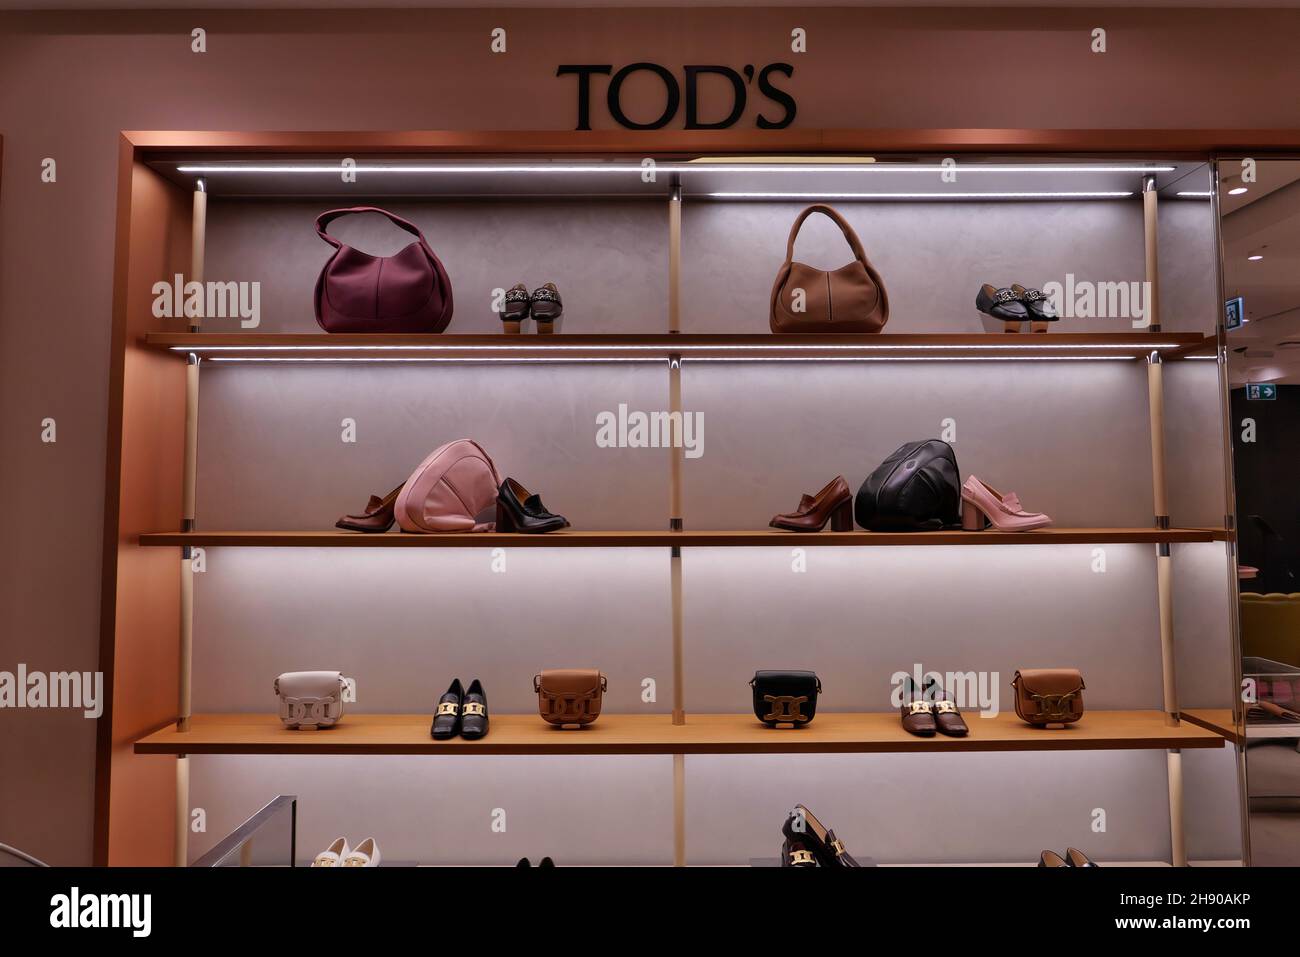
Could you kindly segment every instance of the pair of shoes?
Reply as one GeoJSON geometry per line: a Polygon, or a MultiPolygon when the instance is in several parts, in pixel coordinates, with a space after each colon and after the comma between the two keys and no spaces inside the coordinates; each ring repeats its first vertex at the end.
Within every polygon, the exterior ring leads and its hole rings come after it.
{"type": "Polygon", "coordinates": [[[1050,850],[1043,850],[1040,855],[1038,867],[1095,867],[1099,866],[1078,849],[1072,847],[1068,849],[1064,858],[1050,850]]]}
{"type": "Polygon", "coordinates": [[[485,693],[479,680],[475,679],[464,692],[458,677],[440,698],[431,727],[431,737],[438,740],[445,740],[459,735],[468,740],[480,739],[488,733],[489,718],[485,693]]]}
{"type": "Polygon", "coordinates": [[[526,286],[519,282],[505,293],[504,307],[501,313],[504,332],[508,334],[519,334],[522,330],[522,322],[531,315],[536,321],[538,334],[552,334],[563,314],[562,300],[555,283],[547,282],[529,294],[526,286]]]}
{"type": "Polygon", "coordinates": [[[997,288],[987,283],[981,286],[976,299],[976,306],[979,311],[1003,322],[1005,333],[1019,333],[1023,322],[1029,321],[1033,333],[1047,333],[1048,323],[1060,320],[1056,310],[1050,299],[1041,290],[1025,288],[1016,282],[1009,287],[997,288]]]}
{"type": "Polygon", "coordinates": [[[968,531],[982,531],[989,524],[999,531],[1025,531],[1050,526],[1053,520],[1044,513],[1032,513],[1024,510],[1015,492],[1004,495],[972,475],[966,481],[961,488],[962,512],[962,528],[968,531]]]}
{"type": "Polygon", "coordinates": [[[336,522],[336,528],[368,533],[382,533],[388,531],[395,521],[395,502],[405,483],[403,483],[382,498],[372,495],[363,513],[346,515],[336,522]]]}
{"type": "Polygon", "coordinates": [[[956,704],[933,677],[923,688],[918,689],[911,676],[907,676],[903,684],[901,712],[903,728],[912,734],[923,737],[933,737],[937,731],[951,737],[963,737],[970,731],[956,704]]]}
{"type": "Polygon", "coordinates": [[[374,838],[367,838],[354,848],[349,848],[347,841],[343,836],[333,842],[327,849],[319,853],[312,862],[311,867],[378,867],[381,860],[381,853],[374,838]]]}
{"type": "MultiPolygon", "coordinates": [[[[554,862],[550,856],[544,856],[538,863],[537,867],[544,867],[555,868],[554,862]]],[[[531,861],[526,856],[517,862],[516,867],[532,867],[531,861]]]]}
{"type": "Polygon", "coordinates": [[[796,511],[776,515],[770,522],[771,527],[793,531],[821,531],[829,519],[833,532],[853,531],[853,504],[852,495],[844,476],[837,476],[814,496],[803,494],[796,511]]]}
{"type": "Polygon", "coordinates": [[[860,867],[859,863],[852,857],[833,831],[826,827],[803,805],[797,805],[783,824],[782,832],[785,839],[783,845],[782,866],[860,867]]]}
{"type": "Polygon", "coordinates": [[[499,488],[496,507],[496,531],[540,534],[569,527],[570,523],[562,516],[551,513],[546,510],[539,496],[531,493],[516,480],[507,477],[499,488]]]}

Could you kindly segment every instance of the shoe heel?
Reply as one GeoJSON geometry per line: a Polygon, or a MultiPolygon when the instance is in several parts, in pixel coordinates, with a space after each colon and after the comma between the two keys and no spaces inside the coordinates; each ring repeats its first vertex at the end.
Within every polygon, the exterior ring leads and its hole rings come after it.
{"type": "Polygon", "coordinates": [[[540,335],[549,335],[554,334],[556,324],[554,320],[542,320],[538,319],[536,322],[536,332],[540,335]]]}
{"type": "Polygon", "coordinates": [[[500,532],[516,532],[517,528],[510,514],[504,507],[499,500],[496,505],[496,510],[495,531],[500,532]]]}
{"type": "Polygon", "coordinates": [[[1033,321],[1031,324],[1031,332],[1039,334],[1048,333],[1049,322],[1045,321],[1033,321]]]}
{"type": "Polygon", "coordinates": [[[1003,320],[1004,329],[1004,333],[1017,334],[1020,332],[1022,324],[1020,321],[1009,321],[1003,320]]]}
{"type": "Polygon", "coordinates": [[[984,513],[970,501],[963,499],[961,510],[962,529],[966,531],[983,531],[986,523],[984,513]]]}
{"type": "Polygon", "coordinates": [[[854,527],[853,506],[852,499],[845,501],[832,512],[830,519],[831,528],[833,532],[851,532],[854,527]]]}
{"type": "Polygon", "coordinates": [[[503,333],[509,335],[517,335],[521,333],[522,320],[503,320],[503,333]]]}

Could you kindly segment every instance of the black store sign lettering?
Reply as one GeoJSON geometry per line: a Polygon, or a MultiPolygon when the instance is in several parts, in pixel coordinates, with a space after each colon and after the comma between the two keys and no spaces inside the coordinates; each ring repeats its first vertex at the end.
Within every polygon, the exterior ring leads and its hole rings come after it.
{"type": "Polygon", "coordinates": [[[575,75],[578,79],[578,130],[590,130],[591,80],[593,75],[610,76],[606,97],[610,116],[623,128],[638,130],[653,130],[665,128],[677,116],[684,94],[685,104],[684,128],[690,130],[726,129],[734,125],[744,114],[750,85],[756,83],[759,93],[785,112],[774,119],[759,111],[754,124],[761,129],[781,129],[790,125],[795,118],[797,107],[792,95],[774,85],[772,75],[779,74],[792,79],[794,66],[787,63],[771,63],[756,72],[754,66],[746,64],[741,72],[719,65],[689,65],[684,67],[684,83],[680,85],[672,71],[661,65],[649,62],[635,62],[614,72],[611,64],[559,65],[556,76],[575,75]],[[664,109],[656,119],[646,123],[637,122],[628,117],[621,107],[621,91],[628,77],[640,71],[652,72],[662,81],[666,93],[664,109]],[[704,74],[719,76],[729,82],[732,90],[732,106],[729,114],[720,120],[704,122],[699,118],[697,98],[699,79],[704,74]]]}

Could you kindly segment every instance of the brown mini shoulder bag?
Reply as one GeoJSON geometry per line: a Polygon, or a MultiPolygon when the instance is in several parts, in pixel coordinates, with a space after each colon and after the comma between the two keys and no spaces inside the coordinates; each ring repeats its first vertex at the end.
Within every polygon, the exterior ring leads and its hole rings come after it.
{"type": "Polygon", "coordinates": [[[786,258],[779,270],[771,293],[770,326],[772,333],[796,334],[805,333],[877,333],[886,325],[889,310],[888,299],[883,280],[868,260],[858,237],[846,220],[830,206],[817,204],[804,209],[795,220],[788,238],[786,258]],[[824,271],[793,260],[795,240],[803,223],[814,212],[822,213],[839,226],[855,257],[853,261],[832,271],[824,271]]]}
{"type": "Polygon", "coordinates": [[[1076,669],[1021,669],[1016,672],[1012,685],[1015,691],[1015,710],[1020,718],[1033,725],[1066,724],[1077,721],[1085,714],[1082,695],[1085,685],[1080,671],[1076,669]]]}
{"type": "Polygon", "coordinates": [[[607,679],[600,671],[593,669],[572,669],[568,670],[545,670],[534,677],[534,689],[538,695],[540,717],[549,723],[561,727],[582,727],[595,721],[600,714],[603,694],[607,687],[607,679]]]}

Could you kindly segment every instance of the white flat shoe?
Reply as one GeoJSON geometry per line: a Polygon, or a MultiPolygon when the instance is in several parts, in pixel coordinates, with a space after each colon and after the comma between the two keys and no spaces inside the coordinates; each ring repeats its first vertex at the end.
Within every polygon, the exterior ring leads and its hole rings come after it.
{"type": "Polygon", "coordinates": [[[343,859],[349,854],[350,850],[345,837],[339,837],[327,849],[319,853],[312,862],[311,867],[335,867],[342,866],[343,859]]]}
{"type": "Polygon", "coordinates": [[[344,856],[342,866],[349,867],[378,867],[381,860],[381,853],[374,839],[368,837],[344,856]]]}

